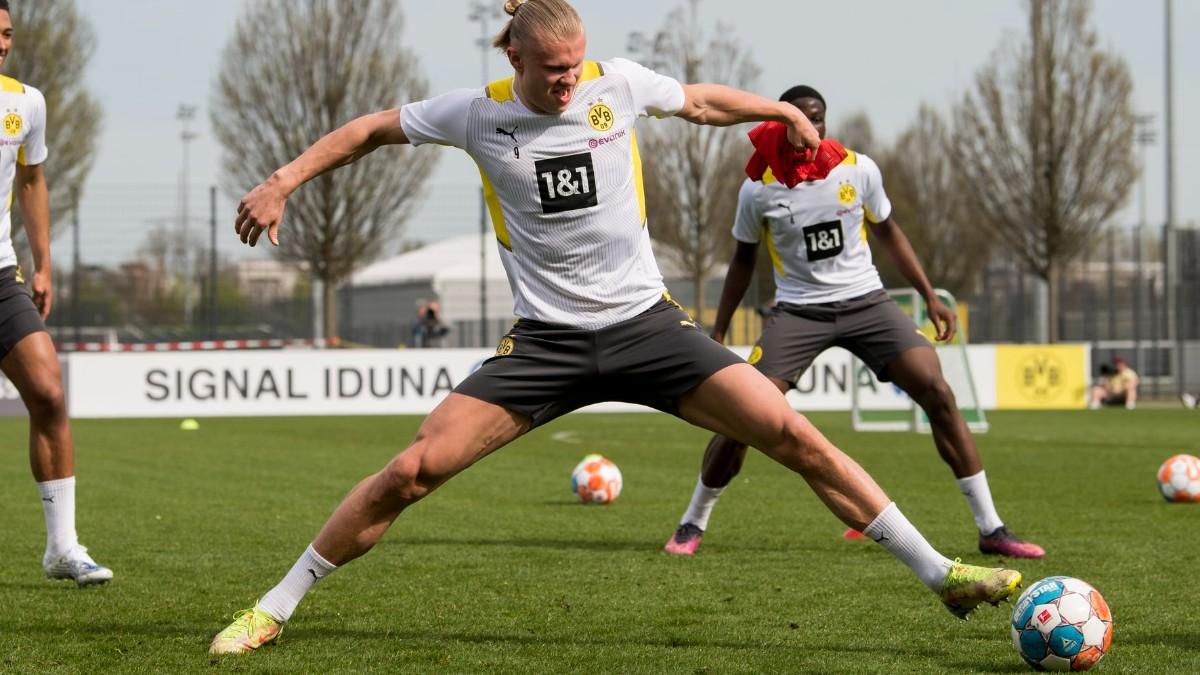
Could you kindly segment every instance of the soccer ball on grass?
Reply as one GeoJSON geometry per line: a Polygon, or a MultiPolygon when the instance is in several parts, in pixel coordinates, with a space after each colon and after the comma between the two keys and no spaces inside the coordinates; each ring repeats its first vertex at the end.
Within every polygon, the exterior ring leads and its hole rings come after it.
{"type": "Polygon", "coordinates": [[[1161,493],[1167,502],[1200,502],[1200,459],[1194,456],[1180,453],[1169,458],[1159,467],[1157,478],[1161,493]]]}
{"type": "Polygon", "coordinates": [[[571,490],[584,504],[608,504],[617,498],[621,491],[623,483],[621,472],[612,461],[598,454],[589,454],[574,469],[571,476],[571,490]]]}
{"type": "Polygon", "coordinates": [[[1079,671],[1089,669],[1101,660],[1109,649],[1112,637],[1112,617],[1106,601],[1092,586],[1078,579],[1056,575],[1036,582],[1020,596],[1014,608],[1011,624],[1011,633],[1014,645],[1024,660],[1036,670],[1079,671]]]}

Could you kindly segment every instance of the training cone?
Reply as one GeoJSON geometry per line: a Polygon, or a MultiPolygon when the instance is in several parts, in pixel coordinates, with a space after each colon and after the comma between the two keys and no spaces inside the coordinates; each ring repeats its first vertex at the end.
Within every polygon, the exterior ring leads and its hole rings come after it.
{"type": "Polygon", "coordinates": [[[199,429],[199,422],[195,419],[189,418],[181,421],[180,426],[180,430],[185,431],[194,431],[199,429]]]}
{"type": "Polygon", "coordinates": [[[851,528],[845,531],[842,536],[845,540],[855,541],[859,541],[866,540],[866,537],[859,531],[855,529],[851,528]]]}

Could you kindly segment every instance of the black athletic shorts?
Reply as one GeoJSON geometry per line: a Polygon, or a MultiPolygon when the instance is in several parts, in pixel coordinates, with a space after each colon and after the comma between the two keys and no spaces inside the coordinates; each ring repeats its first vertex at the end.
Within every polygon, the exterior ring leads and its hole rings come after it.
{"type": "Polygon", "coordinates": [[[35,332],[46,331],[46,327],[32,301],[32,295],[19,278],[17,266],[0,269],[0,361],[6,356],[20,340],[35,332]]]}
{"type": "Polygon", "coordinates": [[[903,312],[883,289],[843,301],[802,305],[779,303],[769,315],[761,337],[748,360],[765,375],[788,382],[793,385],[820,353],[833,346],[842,347],[858,357],[883,381],[890,381],[886,367],[896,356],[909,349],[931,346],[929,341],[918,329],[914,321],[903,312]]]}
{"type": "Polygon", "coordinates": [[[611,401],[637,403],[678,415],[677,401],[719,370],[743,360],[707,336],[677,304],[665,298],[640,315],[594,331],[521,319],[500,342],[497,352],[453,391],[483,400],[529,417],[535,427],[589,404],[611,401]]]}

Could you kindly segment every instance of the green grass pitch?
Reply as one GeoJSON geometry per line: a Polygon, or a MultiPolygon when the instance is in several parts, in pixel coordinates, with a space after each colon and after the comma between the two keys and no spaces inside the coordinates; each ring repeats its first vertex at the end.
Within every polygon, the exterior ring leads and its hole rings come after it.
{"type": "MultiPolygon", "coordinates": [[[[956,621],[902,566],[874,544],[841,540],[842,527],[795,476],[755,453],[717,508],[698,557],[675,559],[659,551],[690,496],[707,434],[664,415],[570,415],[494,454],[403,515],[376,549],[323,582],[300,608],[277,645],[245,657],[214,660],[205,653],[208,642],[235,611],[249,606],[286,571],[348,488],[378,468],[412,437],[420,418],[202,419],[199,431],[181,432],[177,420],[77,421],[79,532],[95,556],[117,573],[111,586],[83,591],[44,580],[39,563],[45,539],[41,511],[25,460],[26,421],[0,421],[0,493],[5,508],[0,573],[0,672],[449,672],[494,673],[1027,672],[1009,640],[1010,606],[981,608],[969,622],[956,621]],[[569,494],[569,471],[589,451],[612,457],[624,472],[624,493],[613,506],[581,506],[569,494]]],[[[1029,582],[1057,573],[1080,577],[1102,590],[1114,612],[1115,641],[1099,672],[1200,672],[1200,505],[1166,505],[1155,488],[1154,471],[1170,453],[1200,451],[1200,417],[1186,410],[1102,411],[1053,413],[996,413],[980,442],[999,511],[1013,530],[1048,547],[1045,561],[1014,563],[1029,582]]],[[[980,562],[970,513],[926,435],[852,432],[843,413],[812,415],[816,424],[867,467],[941,552],[980,562]]]]}

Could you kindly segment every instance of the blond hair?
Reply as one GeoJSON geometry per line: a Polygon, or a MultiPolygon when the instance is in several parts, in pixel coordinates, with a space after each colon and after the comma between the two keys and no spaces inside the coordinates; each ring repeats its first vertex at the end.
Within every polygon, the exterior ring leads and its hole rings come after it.
{"type": "Polygon", "coordinates": [[[511,18],[499,33],[493,38],[492,45],[502,51],[506,51],[515,41],[523,41],[535,38],[550,41],[571,39],[583,33],[582,21],[574,8],[564,0],[506,0],[504,10],[511,18]]]}

